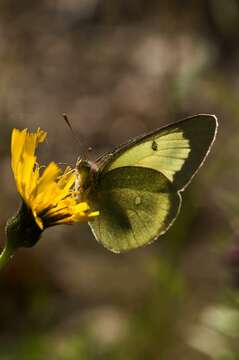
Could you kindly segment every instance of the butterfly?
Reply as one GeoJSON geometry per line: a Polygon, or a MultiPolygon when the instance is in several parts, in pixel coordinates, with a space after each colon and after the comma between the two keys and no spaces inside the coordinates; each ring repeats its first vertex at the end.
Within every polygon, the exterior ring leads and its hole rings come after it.
{"type": "Polygon", "coordinates": [[[100,215],[89,223],[95,237],[103,246],[115,253],[125,252],[151,243],[167,231],[176,219],[181,207],[181,194],[190,182],[204,162],[209,153],[216,136],[218,124],[217,119],[214,115],[201,114],[190,117],[155,130],[151,132],[137,137],[98,158],[94,163],[84,159],[79,159],[76,166],[78,191],[80,200],[89,202],[91,211],[98,210],[100,215]]]}

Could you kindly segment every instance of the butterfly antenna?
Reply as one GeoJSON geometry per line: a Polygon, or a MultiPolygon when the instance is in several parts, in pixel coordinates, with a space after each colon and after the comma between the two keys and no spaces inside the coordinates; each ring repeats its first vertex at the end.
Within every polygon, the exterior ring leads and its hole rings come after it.
{"type": "Polygon", "coordinates": [[[74,138],[76,139],[74,130],[73,129],[68,117],[66,113],[63,113],[62,116],[71,132],[74,138]]]}
{"type": "Polygon", "coordinates": [[[65,113],[63,113],[62,116],[71,132],[75,142],[77,145],[77,150],[78,152],[80,148],[80,152],[82,152],[82,143],[84,143],[79,141],[79,137],[77,133],[73,128],[69,119],[68,115],[65,113]]]}

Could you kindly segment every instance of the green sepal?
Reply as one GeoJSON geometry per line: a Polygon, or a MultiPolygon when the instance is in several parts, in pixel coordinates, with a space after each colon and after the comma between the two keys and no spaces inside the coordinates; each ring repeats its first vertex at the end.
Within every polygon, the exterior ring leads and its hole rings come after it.
{"type": "Polygon", "coordinates": [[[30,247],[34,246],[39,239],[41,235],[43,230],[39,228],[37,224],[30,208],[22,201],[22,204],[15,216],[14,216],[8,220],[6,226],[5,230],[7,239],[6,247],[12,249],[13,252],[17,249],[21,247],[30,247]]]}

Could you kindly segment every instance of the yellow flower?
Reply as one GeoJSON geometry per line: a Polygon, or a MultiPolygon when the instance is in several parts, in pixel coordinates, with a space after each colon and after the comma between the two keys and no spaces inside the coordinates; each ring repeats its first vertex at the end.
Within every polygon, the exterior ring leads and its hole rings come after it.
{"type": "Polygon", "coordinates": [[[28,129],[20,130],[14,129],[12,133],[11,148],[11,161],[12,169],[18,191],[22,199],[21,207],[15,215],[7,221],[6,228],[6,233],[7,239],[4,248],[0,254],[0,270],[6,265],[15,252],[20,247],[31,247],[38,241],[42,233],[45,228],[60,224],[72,224],[76,222],[87,221],[93,220],[95,216],[99,215],[98,211],[91,212],[87,202],[79,202],[73,189],[76,180],[75,170],[67,167],[63,173],[56,163],[52,162],[47,167],[39,167],[35,153],[37,146],[45,140],[47,134],[39,128],[35,133],[30,133],[28,129]]]}
{"type": "Polygon", "coordinates": [[[45,228],[60,224],[72,224],[76,222],[87,221],[93,220],[95,216],[99,215],[98,211],[91,212],[89,206],[86,202],[78,202],[76,197],[75,192],[72,188],[76,180],[75,171],[68,166],[63,173],[56,163],[52,162],[47,167],[39,167],[35,153],[38,144],[43,142],[46,137],[46,133],[39,128],[35,133],[31,133],[26,129],[21,131],[14,129],[12,133],[11,150],[12,159],[11,164],[18,191],[22,199],[22,204],[16,215],[9,220],[6,225],[6,230],[7,240],[3,251],[0,256],[0,268],[2,268],[18,247],[31,247],[38,241],[42,233],[45,228]]]}
{"type": "Polygon", "coordinates": [[[39,129],[34,133],[30,133],[26,128],[22,131],[14,129],[12,133],[11,149],[12,161],[12,168],[18,191],[26,207],[30,209],[37,225],[42,230],[48,227],[59,224],[71,224],[75,222],[88,221],[99,214],[96,212],[90,212],[88,204],[85,202],[78,203],[73,194],[72,187],[75,181],[75,175],[73,170],[68,166],[62,175],[61,169],[53,162],[43,169],[38,165],[35,153],[37,145],[45,140],[47,134],[43,130],[39,129]]]}

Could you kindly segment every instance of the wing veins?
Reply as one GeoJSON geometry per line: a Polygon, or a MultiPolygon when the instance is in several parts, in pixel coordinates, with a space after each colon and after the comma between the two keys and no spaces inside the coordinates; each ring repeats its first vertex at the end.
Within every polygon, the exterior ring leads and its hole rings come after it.
{"type": "Polygon", "coordinates": [[[188,149],[191,147],[187,146],[184,146],[170,147],[161,148],[159,144],[158,146],[158,150],[157,151],[173,150],[178,149],[188,149]]]}
{"type": "MultiPolygon", "coordinates": [[[[163,157],[161,154],[157,153],[153,153],[153,157],[154,156],[161,158],[167,158],[172,159],[185,160],[188,158],[186,157],[180,157],[165,155],[167,156],[163,155],[163,157]]],[[[152,157],[152,155],[148,156],[147,156],[141,159],[140,159],[139,163],[140,162],[150,157],[152,157]]],[[[137,161],[136,165],[138,163],[137,161]]]]}
{"type": "MultiPolygon", "coordinates": [[[[165,193],[161,192],[153,192],[145,190],[144,189],[144,193],[151,194],[155,193],[158,194],[164,194],[169,192],[163,192],[165,193]]],[[[161,209],[165,211],[169,210],[159,205],[160,209],[161,209]]],[[[120,188],[120,190],[130,190],[132,189],[126,188],[120,188]]],[[[117,192],[117,190],[110,190],[110,192],[117,192]]],[[[141,197],[141,195],[137,195],[140,197],[141,197]]],[[[106,193],[108,192],[106,191],[105,191],[106,193]]],[[[131,208],[126,208],[129,209],[131,208]]]]}
{"type": "Polygon", "coordinates": [[[147,233],[150,235],[150,233],[148,229],[148,228],[144,222],[141,218],[141,217],[138,212],[139,211],[135,210],[134,211],[138,217],[140,221],[140,223],[142,223],[144,228],[145,228],[147,233]]]}
{"type": "MultiPolygon", "coordinates": [[[[135,244],[138,246],[141,245],[138,243],[138,239],[137,241],[133,226],[130,220],[131,229],[133,236],[135,244]]],[[[130,211],[135,212],[133,209],[127,209],[127,211],[130,211]]],[[[128,243],[130,246],[129,240],[128,243]]],[[[129,218],[131,217],[129,216],[128,216],[129,218]]]]}

